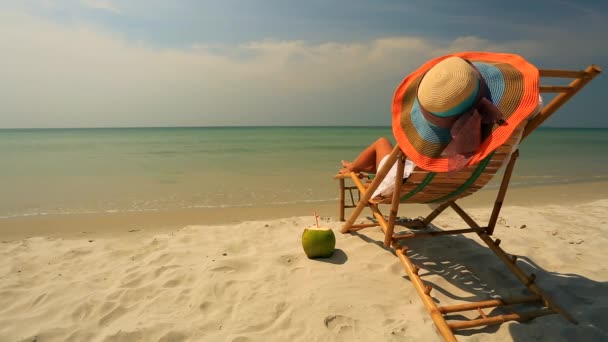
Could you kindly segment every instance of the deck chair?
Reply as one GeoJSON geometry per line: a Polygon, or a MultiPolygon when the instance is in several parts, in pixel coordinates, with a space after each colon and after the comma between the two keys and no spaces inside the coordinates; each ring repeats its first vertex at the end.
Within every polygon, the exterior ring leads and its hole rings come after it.
{"type": "Polygon", "coordinates": [[[524,321],[548,314],[560,314],[569,321],[576,324],[575,319],[555,303],[537,286],[534,274],[527,275],[517,264],[517,257],[507,254],[500,246],[501,241],[492,237],[519,152],[518,145],[564,104],[601,72],[601,68],[596,65],[591,65],[583,71],[557,70],[540,70],[540,76],[547,78],[568,78],[573,79],[569,85],[540,85],[540,93],[559,93],[536,116],[520,125],[506,142],[478,164],[463,169],[454,174],[428,172],[416,167],[405,183],[399,176],[395,179],[395,190],[390,197],[370,198],[393,164],[398,161],[396,175],[402,174],[406,157],[398,146],[393,149],[386,162],[370,182],[360,179],[361,174],[339,174],[334,177],[339,180],[339,219],[344,222],[345,208],[355,208],[341,229],[342,234],[378,226],[384,231],[384,247],[392,247],[427,309],[439,332],[446,341],[457,341],[453,333],[457,330],[502,323],[508,321],[524,321]],[[510,271],[533,293],[529,296],[497,299],[439,307],[431,295],[432,288],[424,283],[418,274],[420,269],[407,255],[408,247],[401,245],[401,241],[416,238],[458,234],[476,233],[481,239],[505,264],[510,271]],[[505,163],[506,165],[489,221],[485,226],[478,224],[455,201],[472,194],[486,185],[505,163]],[[462,229],[426,231],[422,229],[396,234],[394,230],[396,224],[424,229],[449,206],[470,226],[462,229]],[[400,203],[433,203],[437,206],[428,216],[408,222],[396,222],[397,215],[400,203]],[[542,306],[538,310],[494,316],[485,315],[483,309],[535,302],[542,306]],[[464,311],[477,311],[480,318],[449,323],[445,316],[464,311]],[[366,206],[370,209],[376,221],[354,224],[366,206]],[[390,204],[390,212],[387,220],[380,210],[379,204],[390,204]],[[350,195],[351,205],[344,204],[347,191],[350,195]],[[353,190],[358,192],[358,201],[354,200],[353,190]],[[351,180],[354,185],[346,185],[345,180],[351,180]]]}

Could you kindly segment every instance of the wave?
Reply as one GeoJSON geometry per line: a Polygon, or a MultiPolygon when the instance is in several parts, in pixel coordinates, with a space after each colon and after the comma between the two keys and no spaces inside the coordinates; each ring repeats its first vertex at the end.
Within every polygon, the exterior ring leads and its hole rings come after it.
{"type": "Polygon", "coordinates": [[[124,209],[83,210],[79,210],[55,212],[16,213],[0,215],[0,219],[9,219],[30,217],[53,216],[83,215],[94,214],[112,214],[150,212],[159,212],[165,210],[196,209],[215,209],[238,208],[242,208],[262,206],[289,205],[329,202],[338,201],[337,196],[336,198],[283,201],[279,201],[255,203],[233,204],[223,204],[213,205],[197,204],[187,205],[170,209],[152,208],[124,209]]]}

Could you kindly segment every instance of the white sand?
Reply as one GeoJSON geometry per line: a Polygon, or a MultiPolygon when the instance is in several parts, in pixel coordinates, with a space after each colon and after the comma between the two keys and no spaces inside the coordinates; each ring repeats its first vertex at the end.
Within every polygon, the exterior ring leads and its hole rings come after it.
{"type": "MultiPolygon", "coordinates": [[[[322,221],[336,232],[338,250],[330,260],[308,260],[301,249],[300,236],[304,228],[314,222],[310,216],[279,220],[251,222],[227,226],[192,226],[152,237],[139,232],[124,233],[117,237],[88,239],[36,238],[0,243],[0,341],[441,341],[430,318],[396,257],[375,243],[383,239],[377,228],[366,229],[361,236],[338,234],[339,222],[322,221]]],[[[511,323],[458,333],[460,341],[529,341],[608,340],[608,199],[574,206],[505,207],[496,234],[507,252],[527,256],[518,263],[537,274],[538,282],[581,323],[573,325],[557,315],[545,316],[528,323],[511,323]]],[[[486,299],[497,295],[520,294],[525,289],[477,238],[469,236],[411,240],[409,254],[422,268],[421,274],[435,273],[422,278],[432,283],[441,305],[456,303],[458,299],[486,299]]],[[[464,226],[452,212],[438,217],[436,224],[456,228],[464,226]]],[[[489,211],[477,209],[472,213],[479,219],[489,216],[489,211]]]]}

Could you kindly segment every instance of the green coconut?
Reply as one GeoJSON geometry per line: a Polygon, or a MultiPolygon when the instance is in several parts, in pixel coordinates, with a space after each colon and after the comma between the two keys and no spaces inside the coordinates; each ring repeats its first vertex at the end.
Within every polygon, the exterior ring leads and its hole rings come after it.
{"type": "Polygon", "coordinates": [[[324,227],[309,227],[304,230],[301,240],[303,248],[308,258],[326,258],[331,256],[334,252],[336,241],[334,233],[330,228],[324,227]]]}

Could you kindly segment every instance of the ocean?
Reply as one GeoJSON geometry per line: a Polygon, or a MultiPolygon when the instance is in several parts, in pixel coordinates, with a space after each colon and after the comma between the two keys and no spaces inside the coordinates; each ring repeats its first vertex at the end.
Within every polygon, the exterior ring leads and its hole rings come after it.
{"type": "MultiPolygon", "coordinates": [[[[363,148],[380,136],[392,137],[390,127],[216,127],[208,128],[26,129],[0,130],[0,189],[0,218],[65,214],[155,211],[193,208],[238,207],[335,201],[337,197],[337,183],[331,178],[340,167],[340,159],[352,160],[363,148]]],[[[608,129],[566,129],[540,128],[524,142],[512,181],[512,186],[523,186],[604,181],[608,180],[608,129]]],[[[488,187],[496,187],[498,182],[494,181],[488,187]]]]}

